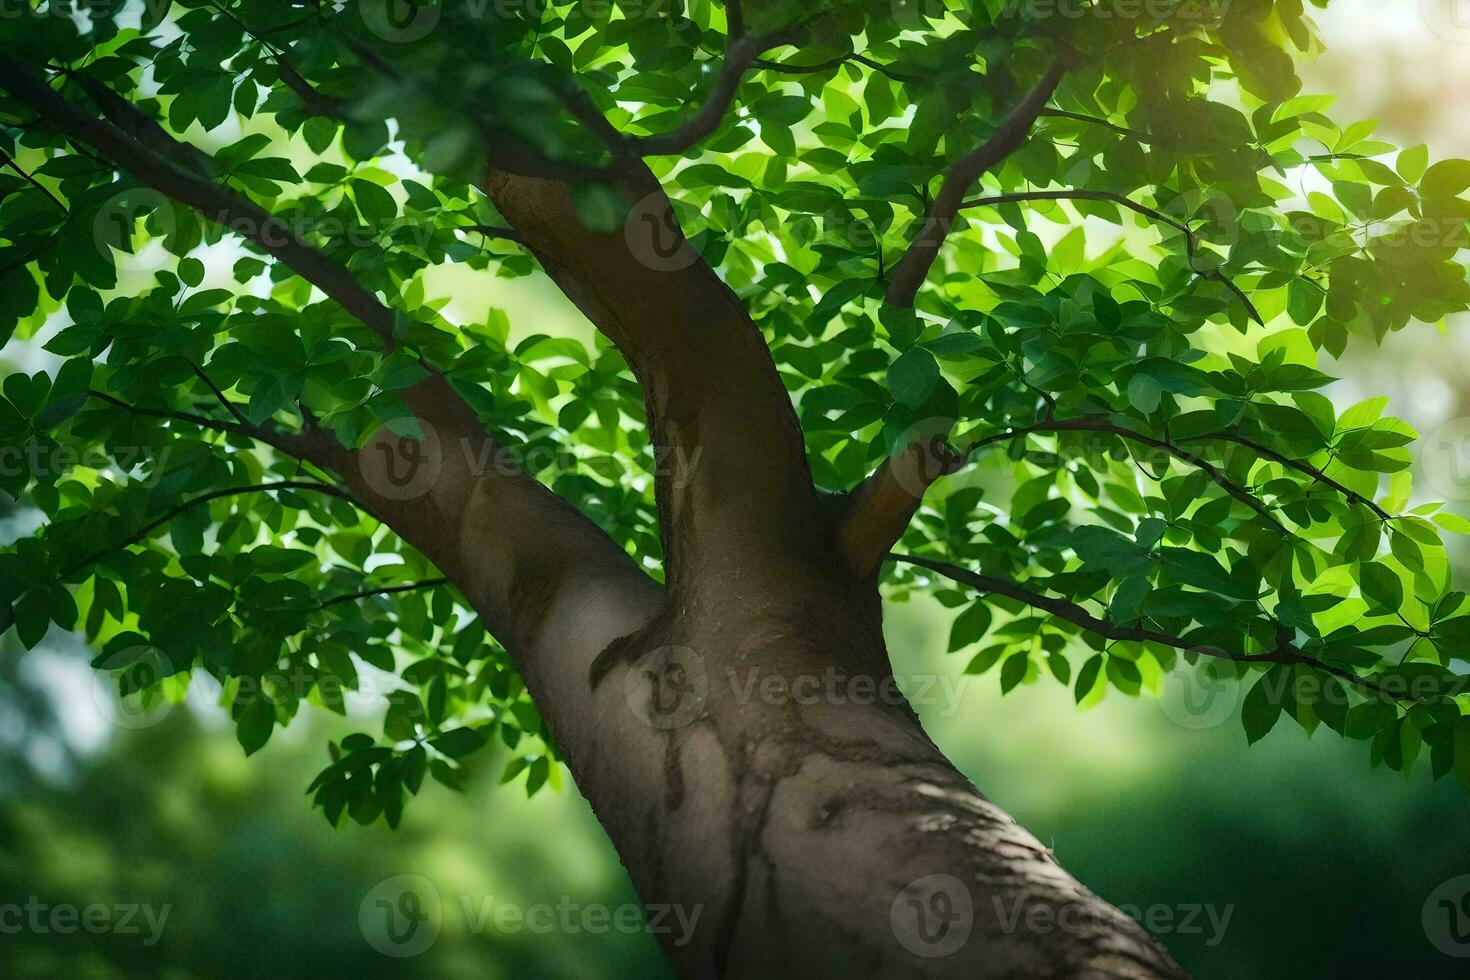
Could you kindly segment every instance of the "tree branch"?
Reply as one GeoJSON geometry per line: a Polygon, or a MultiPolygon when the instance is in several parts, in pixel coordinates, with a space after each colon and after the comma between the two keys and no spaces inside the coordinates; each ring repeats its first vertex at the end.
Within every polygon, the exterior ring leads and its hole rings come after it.
{"type": "Polygon", "coordinates": [[[289,456],[325,466],[331,455],[329,444],[305,434],[283,432],[252,424],[242,418],[237,422],[227,422],[192,413],[145,408],[131,404],[106,393],[92,389],[87,392],[88,396],[134,415],[188,423],[208,430],[236,435],[264,443],[289,456]]]}
{"type": "Polygon", "coordinates": [[[745,73],[763,53],[778,47],[797,43],[806,35],[806,28],[799,24],[756,36],[731,36],[727,45],[724,60],[714,84],[702,105],[675,130],[643,137],[627,137],[602,121],[600,113],[578,93],[569,104],[575,114],[593,129],[614,156],[614,170],[621,169],[629,159],[642,156],[678,155],[698,144],[717,129],[731,105],[745,73]]]}
{"type": "Polygon", "coordinates": [[[108,116],[129,130],[148,129],[151,142],[171,153],[167,158],[115,126],[95,118],[63,98],[16,61],[0,58],[0,84],[70,139],[93,148],[142,183],[199,211],[202,216],[244,237],[313,284],[380,336],[387,350],[396,349],[392,311],[340,266],[300,240],[284,222],[249,200],[199,174],[175,167],[171,159],[193,159],[198,152],[175,140],[105,86],[81,76],[75,76],[108,116]]]}
{"type": "Polygon", "coordinates": [[[960,206],[964,209],[983,206],[996,206],[1008,203],[1041,201],[1078,200],[1104,201],[1117,204],[1143,216],[1170,226],[1182,234],[1186,244],[1186,253],[1192,273],[1199,277],[1221,283],[1240,300],[1253,320],[1264,327],[1264,322],[1258,310],[1245,293],[1233,281],[1218,270],[1202,270],[1197,267],[1195,261],[1199,245],[1197,237],[1188,226],[1154,209],[1131,200],[1124,195],[1111,192],[1079,190],[1058,190],[1009,193],[968,200],[960,206]]]}
{"type": "Polygon", "coordinates": [[[1349,503],[1360,504],[1369,508],[1383,521],[1391,521],[1395,517],[1372,500],[1354,491],[1327,475],[1324,471],[1302,461],[1288,457],[1257,442],[1238,435],[1227,433],[1220,433],[1187,437],[1189,441],[1224,441],[1240,445],[1278,464],[1306,475],[1343,495],[1349,503]]]}
{"type": "Polygon", "coordinates": [[[1258,513],[1283,534],[1290,534],[1264,504],[1248,491],[1232,480],[1217,467],[1200,457],[1168,441],[1148,436],[1109,422],[1104,418],[1096,416],[1086,416],[1074,419],[1043,422],[987,437],[973,444],[963,452],[967,460],[971,454],[986,446],[1030,433],[1054,433],[1068,431],[1088,431],[1108,434],[1157,449],[1204,472],[1214,482],[1232,496],[1258,513]]]}
{"type": "Polygon", "coordinates": [[[491,172],[481,183],[500,213],[513,225],[553,280],[594,325],[619,348],[643,389],[657,466],[655,476],[668,583],[676,587],[699,553],[735,563],[741,556],[789,554],[793,541],[809,538],[823,520],[807,462],[803,436],[792,405],[761,332],[743,305],[684,237],[667,196],[642,161],[635,161],[617,185],[625,200],[633,201],[623,226],[608,234],[589,231],[578,218],[570,184],[491,172]]]}
{"type": "Polygon", "coordinates": [[[47,197],[65,214],[70,214],[68,207],[56,195],[37,180],[34,175],[23,168],[11,157],[0,149],[0,166],[7,166],[31,185],[47,197]]]}
{"type": "Polygon", "coordinates": [[[1381,696],[1400,701],[1418,700],[1407,694],[1391,690],[1366,677],[1322,661],[1287,645],[1269,653],[1249,654],[1191,642],[1181,637],[1148,628],[1124,626],[1092,615],[1076,603],[1039,594],[1010,581],[977,573],[955,565],[919,556],[894,553],[886,556],[890,560],[920,567],[986,593],[1001,595],[1027,606],[1044,611],[1097,636],[1118,641],[1149,642],[1191,653],[1242,663],[1301,664],[1322,670],[1381,696]]]}
{"type": "Polygon", "coordinates": [[[190,360],[190,365],[196,375],[210,390],[218,401],[241,426],[247,429],[254,428],[235,404],[228,400],[222,390],[218,388],[200,366],[190,360]]]}
{"type": "Polygon", "coordinates": [[[953,451],[940,436],[915,441],[897,454],[885,460],[872,475],[848,495],[838,518],[838,543],[843,557],[856,575],[864,579],[876,574],[886,554],[902,537],[922,502],[924,491],[941,477],[955,472],[967,458],[953,451]]]}
{"type": "Polygon", "coordinates": [[[449,584],[449,580],[443,576],[399,585],[369,589],[330,597],[319,601],[315,606],[319,609],[380,595],[394,594],[436,587],[449,584]]]}
{"type": "Polygon", "coordinates": [[[168,510],[162,515],[122,540],[107,546],[68,566],[55,579],[59,582],[94,564],[102,558],[144,540],[148,535],[174,518],[198,505],[222,498],[250,493],[280,490],[307,490],[322,493],[355,503],[354,497],[346,491],[334,485],[312,481],[286,480],[277,482],[222,488],[201,494],[168,510]]]}
{"type": "Polygon", "coordinates": [[[1027,426],[1015,427],[978,440],[959,453],[951,449],[939,438],[916,442],[883,463],[851,496],[839,520],[839,537],[844,555],[857,573],[866,574],[877,568],[887,551],[900,541],[929,487],[941,477],[959,471],[980,449],[1026,435],[1078,431],[1108,434],[1157,449],[1201,471],[1226,492],[1266,519],[1281,535],[1291,535],[1264,503],[1209,461],[1169,441],[1148,436],[1108,421],[1103,416],[1085,416],[1066,420],[1046,420],[1027,426]]]}
{"type": "Polygon", "coordinates": [[[987,141],[958,159],[947,169],[939,191],[924,218],[920,232],[894,270],[885,298],[887,303],[900,307],[912,307],[916,295],[937,256],[969,189],[981,175],[1002,162],[1022,144],[1035,121],[1074,62],[1074,56],[1067,52],[1057,58],[1040,81],[1011,113],[1000,123],[987,141]]]}
{"type": "Polygon", "coordinates": [[[725,58],[714,85],[699,110],[672,132],[638,138],[631,141],[633,150],[641,156],[673,155],[681,154],[713,133],[725,117],[745,72],[761,54],[774,48],[797,43],[805,34],[805,27],[795,26],[756,36],[739,37],[727,46],[725,58]]]}
{"type": "Polygon", "coordinates": [[[322,94],[301,76],[283,52],[246,24],[224,4],[212,0],[210,5],[231,20],[246,34],[262,47],[276,66],[281,80],[301,101],[311,115],[340,116],[344,108],[340,100],[322,94]]]}
{"type": "Polygon", "coordinates": [[[905,74],[896,70],[892,66],[884,64],[859,53],[849,53],[811,64],[796,64],[758,59],[752,62],[752,67],[763,70],[792,74],[820,74],[850,62],[863,65],[895,81],[912,83],[922,80],[917,76],[905,74]]]}
{"type": "Polygon", "coordinates": [[[1119,135],[1129,137],[1139,142],[1147,144],[1152,142],[1154,138],[1151,134],[1114,123],[1102,117],[1071,111],[1052,108],[1046,108],[1041,111],[1040,115],[1044,117],[1059,118],[1095,125],[1109,129],[1119,135]]]}

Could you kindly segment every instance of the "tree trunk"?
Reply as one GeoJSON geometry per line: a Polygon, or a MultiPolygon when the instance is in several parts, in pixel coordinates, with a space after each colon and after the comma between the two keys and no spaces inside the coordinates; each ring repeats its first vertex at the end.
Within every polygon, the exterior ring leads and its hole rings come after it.
{"type": "Polygon", "coordinates": [[[721,580],[604,652],[594,666],[593,715],[562,721],[583,729],[576,737],[559,727],[575,778],[615,842],[642,898],[653,905],[679,908],[666,922],[695,920],[693,935],[670,929],[659,936],[682,975],[690,977],[1180,977],[1184,974],[1139,926],[1080,886],[1039,842],[962,777],[931,742],[891,683],[873,586],[844,581],[840,562],[775,570],[764,584],[721,580]]]}

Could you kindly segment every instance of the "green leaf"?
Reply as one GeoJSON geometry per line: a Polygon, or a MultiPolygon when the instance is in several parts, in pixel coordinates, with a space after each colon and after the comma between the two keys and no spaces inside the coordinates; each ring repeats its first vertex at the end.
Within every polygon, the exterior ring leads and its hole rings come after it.
{"type": "Polygon", "coordinates": [[[1089,696],[1097,685],[1103,665],[1103,658],[1102,654],[1096,654],[1086,661],[1077,676],[1075,687],[1075,700],[1079,704],[1089,696]]]}
{"type": "Polygon", "coordinates": [[[932,354],[924,348],[916,347],[905,352],[890,366],[887,376],[888,388],[895,400],[910,408],[920,408],[935,390],[940,379],[939,367],[932,354]]]}
{"type": "Polygon", "coordinates": [[[1393,613],[1398,611],[1403,603],[1403,586],[1398,574],[1381,562],[1367,562],[1359,567],[1359,581],[1361,592],[1372,608],[1382,612],[1393,613]]]}
{"type": "Polygon", "coordinates": [[[371,225],[380,226],[390,222],[397,216],[397,206],[392,195],[384,188],[370,181],[361,179],[351,179],[349,185],[353,198],[364,221],[371,225]]]}
{"type": "Polygon", "coordinates": [[[436,750],[451,757],[457,758],[468,755],[481,748],[486,742],[484,735],[474,728],[461,727],[430,738],[428,744],[436,750]]]}
{"type": "Polygon", "coordinates": [[[1424,196],[1430,198],[1449,198],[1458,196],[1470,188],[1470,161],[1460,160],[1446,160],[1434,164],[1426,170],[1420,183],[1420,189],[1424,196]]]}
{"type": "Polygon", "coordinates": [[[1281,673],[1281,667],[1273,667],[1260,677],[1244,698],[1242,705],[1242,723],[1249,743],[1253,744],[1266,736],[1279,720],[1283,705],[1282,693],[1287,687],[1287,677],[1281,673]]]}
{"type": "Polygon", "coordinates": [[[1025,677],[1029,667],[1029,656],[1023,651],[1011,655],[1003,662],[1000,678],[1000,685],[1002,694],[1008,693],[1018,685],[1025,677]]]}
{"type": "Polygon", "coordinates": [[[259,750],[269,740],[275,724],[275,711],[271,703],[261,696],[256,696],[246,703],[239,709],[236,719],[236,738],[248,756],[259,750]]]}

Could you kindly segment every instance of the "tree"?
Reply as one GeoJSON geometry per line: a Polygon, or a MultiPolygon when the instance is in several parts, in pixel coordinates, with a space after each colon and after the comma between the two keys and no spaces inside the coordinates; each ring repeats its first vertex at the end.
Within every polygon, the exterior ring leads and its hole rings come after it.
{"type": "Polygon", "coordinates": [[[1240,716],[1252,742],[1287,716],[1371,743],[1371,762],[1408,770],[1426,744],[1435,773],[1470,781],[1470,735],[1455,658],[1470,631],[1465,594],[1452,590],[1441,533],[1470,527],[1433,504],[1409,508],[1412,429],[1373,399],[1337,413],[1318,354],[1470,307],[1462,265],[1470,165],[1373,140],[1371,121],[1338,128],[1292,67],[1318,45],[1300,1],[687,3],[629,0],[562,4],[151,2],[64,18],[55,4],[0,23],[4,183],[0,324],[24,338],[54,323],[55,371],[4,379],[4,489],[45,513],[43,528],[0,554],[7,624],[31,647],[53,626],[84,629],[125,694],[170,697],[212,679],[251,753],[306,702],[339,712],[353,688],[383,693],[383,732],[344,738],[310,791],[331,822],[396,820],[428,776],[454,787],[458,760],[497,736],[519,753],[506,773],[533,792],[567,767],[608,831],[644,900],[703,909],[693,941],[666,950],[685,975],[1183,976],[1156,940],[1069,875],[1048,850],[973,787],[924,734],[883,643],[881,601],[930,587],[958,613],[950,645],[1008,692],[1051,675],[1088,704],[1110,688],[1135,696],[1174,669],[1248,685],[1240,716]],[[547,275],[598,330],[592,345],[538,333],[512,344],[504,314],[457,315],[426,275],[446,263],[503,276],[547,275]]]}

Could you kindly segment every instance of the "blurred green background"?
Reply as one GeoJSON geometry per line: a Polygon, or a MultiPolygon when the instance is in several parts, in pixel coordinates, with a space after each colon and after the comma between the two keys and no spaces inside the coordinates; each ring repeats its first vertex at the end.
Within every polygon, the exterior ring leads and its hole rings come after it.
{"type": "MultiPolygon", "coordinates": [[[[266,975],[464,977],[660,977],[668,974],[652,938],[640,930],[497,928],[493,909],[561,905],[575,923],[587,905],[617,909],[637,901],[587,805],[568,784],[527,801],[520,785],[496,786],[503,759],[481,752],[464,796],[431,784],[395,833],[380,825],[333,831],[309,805],[304,788],[326,762],[325,742],[357,726],[310,711],[246,761],[221,713],[201,699],[142,718],[119,712],[79,640],[55,635],[24,659],[11,637],[0,646],[0,904],[107,905],[143,902],[167,917],[157,935],[140,914],[137,933],[11,929],[0,915],[0,977],[238,977],[266,975]],[[379,884],[404,873],[424,877],[439,898],[438,937],[418,956],[397,959],[377,952],[358,919],[379,884]]],[[[1234,714],[1206,727],[1168,691],[1163,701],[1111,698],[1082,714],[1057,684],[1033,685],[1002,701],[995,676],[960,678],[963,660],[944,655],[950,613],[931,601],[893,606],[888,629],[898,674],[945,676],[918,705],[934,738],[979,786],[1039,836],[1082,881],[1119,905],[1167,910],[1176,924],[1152,923],[1179,960],[1200,978],[1459,977],[1470,975],[1470,960],[1449,958],[1428,940],[1420,918],[1436,885],[1470,871],[1470,801],[1453,781],[1432,784],[1423,764],[1411,777],[1367,769],[1366,749],[1323,730],[1309,741],[1288,720],[1251,751],[1234,714]]],[[[1330,52],[1306,69],[1309,90],[1338,93],[1337,118],[1378,117],[1386,134],[1406,145],[1425,141],[1438,156],[1470,153],[1464,92],[1470,90],[1470,8],[1454,21],[1455,0],[1338,0],[1317,16],[1330,52]]],[[[1380,392],[1423,434],[1470,413],[1470,323],[1459,322],[1442,334],[1427,326],[1350,350],[1334,370],[1344,378],[1330,393],[1343,406],[1380,392]]],[[[460,302],[499,305],[526,332],[586,329],[545,282],[478,279],[460,302]]],[[[0,514],[0,541],[30,528],[25,509],[0,514]]],[[[1470,556],[1461,555],[1461,585],[1470,580],[1470,556]]]]}

